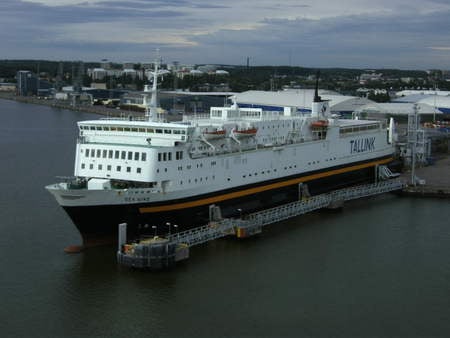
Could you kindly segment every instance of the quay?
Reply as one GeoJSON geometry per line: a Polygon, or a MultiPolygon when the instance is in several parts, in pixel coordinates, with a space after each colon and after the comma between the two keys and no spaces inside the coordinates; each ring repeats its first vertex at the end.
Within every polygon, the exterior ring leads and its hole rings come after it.
{"type": "MultiPolygon", "coordinates": [[[[418,181],[415,185],[411,184],[407,186],[402,190],[401,194],[405,196],[441,198],[450,198],[450,156],[447,155],[440,158],[432,165],[421,167],[415,169],[415,175],[418,181]]],[[[402,173],[401,178],[406,181],[410,179],[411,172],[410,171],[402,173]]]]}
{"type": "Polygon", "coordinates": [[[402,180],[392,179],[372,184],[360,185],[310,197],[304,197],[297,201],[246,215],[234,219],[217,217],[220,213],[220,209],[214,205],[210,206],[211,220],[208,224],[178,233],[172,233],[163,238],[157,236],[143,239],[127,244],[126,233],[126,223],[119,224],[119,238],[117,256],[118,264],[133,268],[157,270],[172,267],[179,261],[189,258],[189,248],[222,237],[233,235],[239,238],[246,238],[261,233],[263,227],[290,218],[312,211],[325,208],[340,208],[345,201],[401,190],[407,185],[402,180]]]}

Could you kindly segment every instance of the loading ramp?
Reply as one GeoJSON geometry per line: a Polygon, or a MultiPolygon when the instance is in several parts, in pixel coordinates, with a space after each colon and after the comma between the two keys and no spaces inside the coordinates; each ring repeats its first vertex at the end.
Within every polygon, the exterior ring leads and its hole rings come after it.
{"type": "MultiPolygon", "coordinates": [[[[189,258],[189,248],[198,245],[223,237],[233,235],[239,238],[249,237],[261,232],[263,227],[281,221],[323,208],[334,208],[341,207],[345,201],[357,199],[394,191],[402,190],[407,184],[397,179],[393,179],[370,184],[360,185],[338,190],[328,193],[302,198],[301,200],[249,214],[239,218],[226,218],[210,221],[208,224],[162,237],[146,238],[135,243],[127,244],[126,235],[126,223],[119,224],[119,246],[117,254],[118,264],[138,268],[160,269],[172,266],[178,261],[189,258]]],[[[212,214],[220,214],[218,207],[211,205],[212,214]]]]}

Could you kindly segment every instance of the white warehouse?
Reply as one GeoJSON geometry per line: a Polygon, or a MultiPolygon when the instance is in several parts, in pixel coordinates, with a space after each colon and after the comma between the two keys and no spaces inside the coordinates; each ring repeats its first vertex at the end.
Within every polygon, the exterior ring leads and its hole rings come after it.
{"type": "MultiPolygon", "coordinates": [[[[312,103],[314,96],[314,89],[301,89],[299,90],[288,90],[275,92],[263,91],[248,91],[241,93],[237,93],[235,96],[237,104],[241,107],[253,107],[271,111],[283,111],[289,108],[293,112],[310,112],[312,103]]],[[[324,100],[328,100],[330,107],[332,113],[341,114],[351,113],[361,107],[373,102],[369,99],[352,96],[345,96],[333,91],[319,90],[319,95],[324,100]]]]}

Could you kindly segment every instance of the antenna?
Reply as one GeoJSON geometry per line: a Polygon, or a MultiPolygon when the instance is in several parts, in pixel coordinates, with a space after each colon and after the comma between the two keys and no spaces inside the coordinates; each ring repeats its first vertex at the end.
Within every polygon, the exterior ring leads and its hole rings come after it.
{"type": "Polygon", "coordinates": [[[152,72],[153,78],[153,82],[151,92],[151,98],[149,106],[147,109],[147,113],[146,114],[150,121],[157,121],[157,88],[158,74],[158,70],[160,63],[160,58],[159,49],[157,49],[156,52],[156,58],[154,64],[155,65],[154,72],[152,72]]]}

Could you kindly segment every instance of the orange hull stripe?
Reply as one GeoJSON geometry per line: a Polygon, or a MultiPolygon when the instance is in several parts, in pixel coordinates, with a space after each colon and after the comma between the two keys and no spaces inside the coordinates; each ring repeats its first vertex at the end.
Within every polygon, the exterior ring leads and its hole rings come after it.
{"type": "Polygon", "coordinates": [[[204,205],[208,205],[226,200],[237,198],[288,186],[312,180],[361,169],[390,162],[392,158],[381,160],[339,169],[288,180],[286,181],[269,184],[264,186],[256,187],[234,192],[193,201],[160,206],[138,208],[141,213],[148,213],[168,211],[183,209],[204,205]]]}

